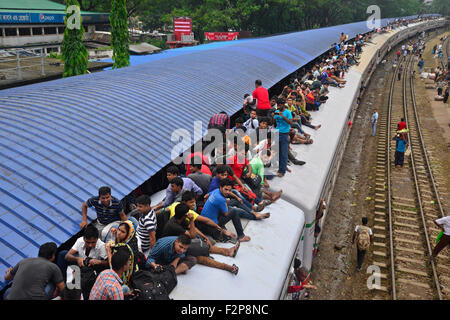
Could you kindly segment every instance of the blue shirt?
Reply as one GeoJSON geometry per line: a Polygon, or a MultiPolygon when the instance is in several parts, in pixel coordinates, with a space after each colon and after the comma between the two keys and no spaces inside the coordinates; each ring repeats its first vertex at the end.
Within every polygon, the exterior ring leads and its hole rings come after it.
{"type": "Polygon", "coordinates": [[[326,82],[327,78],[329,77],[328,73],[324,71],[321,76],[321,80],[322,84],[326,82]]]}
{"type": "Polygon", "coordinates": [[[210,193],[210,195],[206,202],[202,211],[201,215],[209,218],[215,222],[217,225],[218,221],[218,218],[219,214],[223,213],[228,212],[228,208],[226,203],[226,199],[221,192],[220,189],[216,189],[210,193]]]}
{"type": "Polygon", "coordinates": [[[372,115],[371,120],[372,124],[376,123],[378,119],[378,113],[376,112],[372,115]]]}
{"type": "Polygon", "coordinates": [[[210,193],[215,190],[219,188],[220,186],[220,179],[219,181],[218,177],[214,177],[211,181],[210,185],[209,186],[208,193],[210,193]]]}
{"type": "Polygon", "coordinates": [[[396,151],[404,153],[406,148],[407,139],[405,140],[401,139],[398,137],[396,137],[397,144],[396,151]]]}
{"type": "Polygon", "coordinates": [[[98,220],[101,224],[106,225],[112,222],[121,220],[120,213],[123,212],[123,207],[121,202],[115,197],[111,197],[110,205],[106,207],[102,204],[98,196],[92,197],[85,202],[88,207],[94,207],[96,211],[98,220]]]}
{"type": "MultiPolygon", "coordinates": [[[[279,131],[281,133],[289,133],[290,129],[290,124],[283,119],[279,114],[279,110],[277,110],[274,117],[276,121],[276,127],[279,131]]],[[[288,119],[292,119],[292,114],[289,110],[285,109],[283,112],[283,115],[288,119]]]]}
{"type": "Polygon", "coordinates": [[[149,253],[146,264],[148,268],[152,262],[163,265],[167,265],[171,263],[175,259],[179,257],[182,258],[186,255],[182,254],[177,254],[174,250],[174,242],[179,237],[175,236],[168,236],[170,237],[165,237],[158,239],[154,246],[149,253]]]}

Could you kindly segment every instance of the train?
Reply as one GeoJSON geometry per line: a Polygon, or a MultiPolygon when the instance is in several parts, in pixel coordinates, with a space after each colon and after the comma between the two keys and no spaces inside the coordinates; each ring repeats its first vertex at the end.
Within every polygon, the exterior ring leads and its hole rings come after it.
{"type": "MultiPolygon", "coordinates": [[[[26,257],[36,256],[40,244],[52,240],[61,247],[80,236],[81,203],[97,193],[98,186],[110,184],[114,196],[123,199],[156,176],[159,180],[150,191],[153,205],[164,197],[162,186],[164,169],[174,158],[169,151],[174,142],[170,139],[174,128],[192,132],[192,125],[199,120],[205,128],[211,114],[224,110],[233,115],[242,107],[242,93],[250,91],[255,79],[262,79],[264,87],[271,87],[329,49],[330,44],[337,41],[341,32],[354,36],[369,31],[365,21],[338,26],[258,39],[251,39],[172,50],[168,53],[151,57],[152,61],[122,69],[90,74],[0,91],[0,160],[3,178],[0,182],[0,242],[0,274],[26,257]]],[[[294,169],[282,179],[275,178],[270,184],[274,190],[283,189],[283,198],[266,208],[273,214],[264,221],[243,221],[245,233],[253,239],[242,245],[236,258],[216,257],[222,261],[238,264],[238,276],[199,265],[178,278],[178,284],[170,296],[175,299],[247,299],[264,300],[287,299],[286,288],[291,282],[294,259],[298,258],[304,267],[311,269],[315,246],[321,238],[314,235],[315,224],[323,225],[327,214],[316,220],[319,199],[329,202],[350,130],[348,124],[355,116],[361,84],[365,85],[388,48],[420,31],[441,27],[445,22],[444,18],[424,22],[415,23],[378,36],[384,40],[383,44],[370,45],[360,65],[352,68],[346,76],[347,84],[344,89],[330,89],[330,99],[324,108],[314,114],[314,121],[323,124],[321,129],[312,133],[314,145],[292,147],[307,165],[294,169]]],[[[202,135],[200,131],[185,147],[194,144],[202,135]]],[[[89,210],[88,221],[95,220],[95,211],[89,210]]],[[[386,25],[390,19],[382,19],[382,25],[386,25]]],[[[0,288],[9,286],[1,280],[0,288]]]]}

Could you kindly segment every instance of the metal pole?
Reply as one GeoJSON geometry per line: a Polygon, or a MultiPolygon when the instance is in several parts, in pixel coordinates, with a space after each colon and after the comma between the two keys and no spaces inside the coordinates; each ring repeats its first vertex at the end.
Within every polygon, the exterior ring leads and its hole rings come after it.
{"type": "Polygon", "coordinates": [[[16,50],[17,63],[18,77],[19,80],[22,80],[22,75],[21,71],[20,58],[19,50],[16,50]]]}
{"type": "Polygon", "coordinates": [[[44,48],[41,48],[41,76],[45,76],[45,72],[44,67],[45,67],[44,56],[44,48]]]}

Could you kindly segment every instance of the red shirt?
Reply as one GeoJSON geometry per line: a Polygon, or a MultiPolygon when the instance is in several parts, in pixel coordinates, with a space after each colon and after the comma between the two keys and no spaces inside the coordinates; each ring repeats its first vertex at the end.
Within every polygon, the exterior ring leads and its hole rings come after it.
{"type": "MultiPolygon", "coordinates": [[[[243,171],[245,168],[249,163],[247,159],[246,158],[238,160],[237,154],[232,157],[227,158],[227,163],[232,169],[235,175],[239,178],[243,177],[242,176],[243,171]]],[[[232,176],[228,176],[229,179],[234,180],[232,176]]]]}
{"type": "Polygon", "coordinates": [[[270,103],[268,90],[260,86],[253,91],[252,95],[254,99],[257,99],[257,109],[264,109],[262,110],[270,109],[271,107],[270,103]]]}
{"type": "Polygon", "coordinates": [[[405,129],[407,126],[408,125],[404,122],[399,122],[398,124],[397,131],[405,129]]]}
{"type": "Polygon", "coordinates": [[[185,163],[186,171],[186,176],[187,176],[191,173],[190,168],[190,164],[193,158],[193,157],[197,156],[201,158],[202,160],[202,165],[201,172],[202,172],[211,176],[212,176],[212,173],[210,169],[209,168],[209,159],[204,155],[198,152],[194,153],[192,153],[187,156],[186,159],[185,163]]]}

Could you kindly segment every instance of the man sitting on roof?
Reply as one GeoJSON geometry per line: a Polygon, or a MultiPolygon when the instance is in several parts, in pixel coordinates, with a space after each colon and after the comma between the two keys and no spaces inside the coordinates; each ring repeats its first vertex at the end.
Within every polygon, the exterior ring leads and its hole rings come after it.
{"type": "Polygon", "coordinates": [[[82,221],[80,224],[80,228],[85,228],[87,225],[87,207],[94,207],[96,211],[97,215],[97,220],[93,225],[98,229],[101,236],[100,238],[104,240],[104,236],[102,233],[103,230],[108,230],[110,225],[117,221],[124,221],[129,220],[124,212],[122,203],[116,198],[111,195],[111,188],[106,186],[105,186],[98,189],[99,194],[98,196],[89,198],[87,201],[82,204],[82,221]]]}
{"type": "Polygon", "coordinates": [[[230,195],[234,182],[228,179],[223,179],[225,180],[220,181],[220,187],[210,193],[202,212],[202,215],[209,218],[219,225],[222,229],[229,220],[233,220],[232,221],[237,233],[238,239],[240,242],[250,241],[250,237],[246,236],[243,229],[238,212],[234,208],[228,209],[226,197],[230,195]]]}
{"type": "Polygon", "coordinates": [[[63,292],[65,285],[62,273],[59,267],[53,262],[56,256],[57,246],[53,241],[40,246],[37,258],[27,258],[22,260],[13,268],[6,269],[5,281],[9,281],[13,280],[12,287],[6,290],[3,296],[4,300],[47,300],[52,299],[56,287],[59,293],[63,292]]]}
{"type": "Polygon", "coordinates": [[[150,252],[147,259],[146,267],[155,270],[160,270],[161,265],[172,265],[175,269],[176,274],[184,273],[193,267],[197,262],[197,258],[185,254],[191,243],[191,239],[184,234],[177,237],[173,236],[160,238],[150,252]]]}
{"type": "MultiPolygon", "coordinates": [[[[192,214],[193,219],[197,228],[201,230],[207,229],[208,231],[207,233],[217,240],[223,238],[222,235],[232,238],[234,238],[237,236],[227,230],[222,228],[209,218],[201,215],[195,212],[196,207],[195,194],[191,191],[186,191],[182,193],[181,203],[185,204],[190,208],[189,213],[192,214]]],[[[181,202],[175,202],[170,206],[164,210],[169,211],[169,219],[175,215],[175,207],[181,202]]]]}
{"type": "Polygon", "coordinates": [[[165,200],[160,203],[152,208],[155,212],[159,210],[163,207],[167,207],[174,202],[176,197],[179,195],[181,190],[180,187],[184,190],[190,190],[195,192],[199,196],[203,195],[202,189],[196,185],[194,181],[189,178],[180,178],[182,181],[181,187],[178,179],[176,184],[172,184],[172,179],[178,178],[179,174],[179,170],[176,166],[172,166],[167,169],[166,174],[167,180],[170,182],[166,190],[166,196],[165,200]]]}
{"type": "Polygon", "coordinates": [[[207,174],[201,171],[201,170],[204,165],[201,164],[201,160],[199,157],[195,157],[193,161],[193,164],[190,165],[191,172],[188,176],[195,184],[201,188],[204,195],[208,193],[208,189],[211,181],[212,179],[212,174],[207,174]]]}

